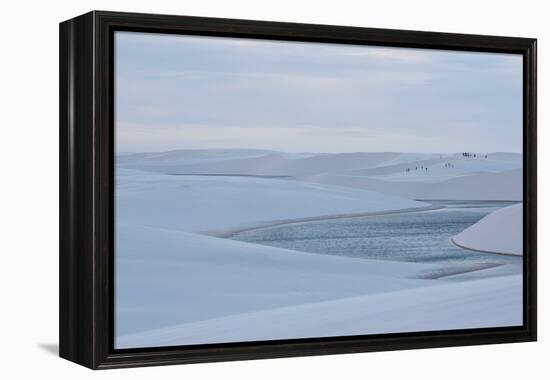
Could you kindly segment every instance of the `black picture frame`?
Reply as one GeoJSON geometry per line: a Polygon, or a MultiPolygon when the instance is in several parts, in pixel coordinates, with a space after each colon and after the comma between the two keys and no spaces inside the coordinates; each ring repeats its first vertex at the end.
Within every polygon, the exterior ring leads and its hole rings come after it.
{"type": "Polygon", "coordinates": [[[537,250],[536,101],[536,39],[394,30],[196,17],[94,11],[60,23],[60,279],[60,356],[93,369],[316,355],[468,345],[535,341],[537,326],[537,250]],[[113,215],[113,38],[114,30],[196,35],[270,39],[275,40],[306,41],[467,51],[514,53],[523,55],[523,92],[524,212],[523,327],[494,328],[303,339],[115,350],[113,343],[113,215]]]}

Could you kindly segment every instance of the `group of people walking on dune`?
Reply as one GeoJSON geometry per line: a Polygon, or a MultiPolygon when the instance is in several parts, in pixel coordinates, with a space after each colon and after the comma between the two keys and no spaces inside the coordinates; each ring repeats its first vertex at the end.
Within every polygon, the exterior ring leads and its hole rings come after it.
{"type": "MultiPolygon", "coordinates": [[[[428,167],[420,166],[421,167],[416,166],[415,169],[416,171],[420,170],[422,171],[426,171],[426,172],[428,171],[428,167]]],[[[411,168],[406,168],[406,171],[407,173],[411,171],[411,168]]]]}
{"type": "MultiPolygon", "coordinates": [[[[422,165],[421,166],[417,166],[415,167],[415,171],[419,171],[417,170],[428,172],[428,168],[426,165],[426,167],[422,165]]],[[[450,163],[445,163],[444,166],[446,168],[453,168],[455,167],[454,164],[450,163]]],[[[408,166],[405,170],[406,174],[407,173],[411,172],[412,169],[409,167],[408,166]]]]}
{"type": "MultiPolygon", "coordinates": [[[[461,153],[462,157],[471,158],[483,158],[487,159],[489,155],[481,155],[474,153],[467,152],[463,152],[461,153]]],[[[421,170],[422,171],[428,172],[428,168],[426,165],[426,167],[422,165],[423,166],[417,166],[415,167],[415,171],[421,170]]],[[[444,164],[445,169],[446,168],[455,168],[454,164],[449,162],[448,162],[444,164]]],[[[405,170],[406,174],[407,173],[411,172],[413,170],[409,167],[408,166],[405,170]]],[[[440,158],[442,158],[442,155],[440,155],[440,158]]],[[[456,154],[455,157],[457,156],[456,154]]]]}
{"type": "Polygon", "coordinates": [[[462,156],[464,157],[471,158],[469,157],[477,158],[479,156],[479,157],[488,158],[488,156],[486,154],[482,156],[474,153],[465,152],[461,152],[462,156]]]}

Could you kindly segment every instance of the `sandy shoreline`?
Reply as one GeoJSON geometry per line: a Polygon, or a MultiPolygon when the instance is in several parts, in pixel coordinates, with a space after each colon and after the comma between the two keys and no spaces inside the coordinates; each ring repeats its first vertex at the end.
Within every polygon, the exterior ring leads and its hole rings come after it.
{"type": "Polygon", "coordinates": [[[499,255],[517,257],[522,257],[522,255],[515,254],[511,253],[507,253],[494,251],[485,250],[477,249],[465,246],[460,244],[455,241],[453,237],[449,239],[451,243],[460,248],[476,252],[499,255]]]}
{"type": "Polygon", "coordinates": [[[290,219],[286,219],[274,221],[270,221],[257,225],[220,231],[212,231],[202,232],[206,235],[221,238],[231,238],[240,233],[266,228],[283,225],[300,223],[318,221],[337,219],[355,218],[359,217],[385,215],[395,214],[437,210],[445,208],[444,206],[431,205],[427,206],[402,209],[372,212],[354,213],[338,214],[290,219]]]}
{"type": "Polygon", "coordinates": [[[478,264],[467,267],[461,268],[443,268],[439,271],[435,271],[430,273],[420,274],[412,278],[431,280],[436,280],[468,273],[475,272],[498,267],[504,265],[499,263],[480,263],[478,264]]]}

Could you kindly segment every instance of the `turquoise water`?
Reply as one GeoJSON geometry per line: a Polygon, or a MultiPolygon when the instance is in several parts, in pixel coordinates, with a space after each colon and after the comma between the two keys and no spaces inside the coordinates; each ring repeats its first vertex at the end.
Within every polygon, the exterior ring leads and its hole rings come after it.
{"type": "Polygon", "coordinates": [[[522,258],[476,252],[460,248],[451,243],[449,239],[497,209],[516,203],[514,202],[486,201],[426,201],[444,207],[438,210],[419,212],[315,221],[287,224],[244,231],[234,235],[232,239],[258,244],[314,253],[370,259],[451,264],[469,263],[492,264],[521,263],[522,258]]]}

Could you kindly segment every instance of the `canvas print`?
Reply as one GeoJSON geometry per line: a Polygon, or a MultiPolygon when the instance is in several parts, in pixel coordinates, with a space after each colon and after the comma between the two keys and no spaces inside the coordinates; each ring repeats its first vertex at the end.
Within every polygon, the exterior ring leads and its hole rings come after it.
{"type": "Polygon", "coordinates": [[[435,331],[519,326],[523,324],[522,141],[522,55],[506,54],[128,32],[114,32],[115,173],[114,342],[117,349],[435,331]]]}

